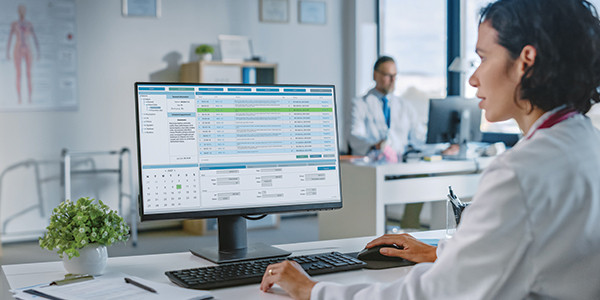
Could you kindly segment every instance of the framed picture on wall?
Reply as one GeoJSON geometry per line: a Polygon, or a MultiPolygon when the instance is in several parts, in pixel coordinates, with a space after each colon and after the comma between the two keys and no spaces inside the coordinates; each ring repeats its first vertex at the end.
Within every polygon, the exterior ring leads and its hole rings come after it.
{"type": "Polygon", "coordinates": [[[153,17],[155,18],[160,17],[160,0],[122,0],[122,15],[128,17],[153,17]]]}
{"type": "Polygon", "coordinates": [[[259,11],[260,15],[259,17],[261,22],[268,22],[287,23],[289,20],[289,0],[260,0],[259,5],[259,11]]]}
{"type": "Polygon", "coordinates": [[[326,24],[326,1],[299,1],[298,8],[298,17],[299,23],[308,24],[326,24]]]}
{"type": "Polygon", "coordinates": [[[221,53],[221,58],[223,62],[242,62],[251,59],[252,55],[252,46],[250,38],[245,36],[225,35],[219,35],[218,37],[219,45],[221,53]]]}

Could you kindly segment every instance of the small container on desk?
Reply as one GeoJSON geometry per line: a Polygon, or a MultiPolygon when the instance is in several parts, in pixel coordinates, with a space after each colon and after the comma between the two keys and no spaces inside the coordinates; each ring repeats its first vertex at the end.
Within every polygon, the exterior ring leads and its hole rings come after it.
{"type": "Polygon", "coordinates": [[[451,238],[454,234],[458,225],[460,222],[462,214],[464,210],[471,203],[466,203],[461,201],[454,193],[450,185],[449,187],[449,194],[447,195],[446,208],[446,238],[451,238]]]}

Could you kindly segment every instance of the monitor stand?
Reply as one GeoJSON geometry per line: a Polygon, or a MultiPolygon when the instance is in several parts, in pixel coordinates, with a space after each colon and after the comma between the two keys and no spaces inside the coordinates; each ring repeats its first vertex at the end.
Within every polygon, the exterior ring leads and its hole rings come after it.
{"type": "Polygon", "coordinates": [[[457,134],[457,138],[459,142],[459,152],[455,155],[444,155],[443,158],[449,160],[467,160],[467,141],[471,139],[470,135],[471,117],[469,109],[464,109],[460,114],[459,125],[457,134]]]}
{"type": "Polygon", "coordinates": [[[247,240],[246,219],[241,216],[223,216],[218,218],[218,231],[219,241],[218,250],[213,247],[205,247],[197,249],[189,249],[193,254],[201,257],[218,264],[248,260],[289,256],[292,253],[278,248],[263,244],[257,244],[247,245],[247,240]]]}
{"type": "Polygon", "coordinates": [[[457,154],[453,155],[443,155],[443,159],[448,160],[467,160],[467,148],[468,150],[467,142],[468,141],[464,140],[463,141],[459,143],[459,151],[457,154]]]}

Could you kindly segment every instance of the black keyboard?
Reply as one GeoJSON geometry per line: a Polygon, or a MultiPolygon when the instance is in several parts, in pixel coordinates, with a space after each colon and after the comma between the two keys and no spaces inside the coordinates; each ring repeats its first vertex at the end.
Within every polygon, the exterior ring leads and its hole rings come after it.
{"type": "Polygon", "coordinates": [[[290,257],[261,259],[223,264],[215,266],[171,271],[165,272],[166,276],[174,283],[183,287],[195,289],[212,289],[256,283],[260,283],[268,265],[286,260],[292,260],[298,262],[309,275],[314,275],[359,269],[365,267],[366,263],[347,255],[337,252],[332,252],[328,253],[290,257]]]}

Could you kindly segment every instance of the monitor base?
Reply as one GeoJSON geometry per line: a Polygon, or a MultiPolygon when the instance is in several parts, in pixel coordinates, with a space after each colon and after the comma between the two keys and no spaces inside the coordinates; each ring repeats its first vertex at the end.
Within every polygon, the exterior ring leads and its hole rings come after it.
{"type": "Polygon", "coordinates": [[[445,160],[467,160],[469,159],[465,156],[461,155],[444,155],[441,157],[445,160]]]}
{"type": "Polygon", "coordinates": [[[468,160],[467,155],[468,149],[467,140],[463,139],[461,143],[458,144],[459,148],[459,150],[456,154],[448,155],[442,155],[443,159],[448,160],[468,160]]]}
{"type": "Polygon", "coordinates": [[[246,248],[226,251],[220,251],[215,248],[208,248],[208,247],[196,249],[190,249],[190,252],[197,256],[201,257],[215,263],[219,264],[256,259],[282,257],[288,256],[292,253],[278,248],[258,243],[260,244],[253,244],[246,248]]]}

